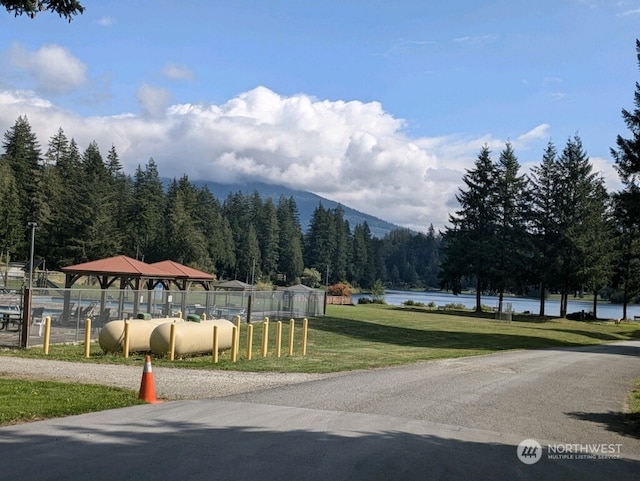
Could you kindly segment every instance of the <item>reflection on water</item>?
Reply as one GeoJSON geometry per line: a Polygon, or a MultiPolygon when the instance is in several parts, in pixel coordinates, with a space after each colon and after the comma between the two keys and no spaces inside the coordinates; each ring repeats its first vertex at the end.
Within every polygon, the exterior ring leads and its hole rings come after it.
{"type": "MultiPolygon", "coordinates": [[[[405,301],[410,300],[423,303],[427,305],[432,302],[438,306],[454,303],[461,304],[470,309],[475,308],[475,294],[463,294],[455,295],[444,292],[424,292],[389,290],[384,295],[385,303],[392,305],[402,305],[405,301]]],[[[503,310],[510,303],[513,310],[518,313],[529,312],[536,315],[539,311],[539,299],[504,297],[503,302],[503,310]]],[[[622,317],[622,304],[609,304],[599,300],[597,308],[598,318],[613,319],[622,317]]],[[[567,313],[584,311],[588,312],[592,311],[592,302],[575,298],[569,298],[567,313]]],[[[545,300],[545,314],[551,316],[559,316],[560,310],[560,304],[558,300],[545,300]]],[[[483,295],[481,299],[482,304],[491,307],[498,307],[498,296],[483,295]]],[[[627,317],[640,316],[640,304],[627,305],[627,317]]],[[[356,304],[359,297],[371,297],[367,295],[353,295],[353,299],[356,304]]]]}

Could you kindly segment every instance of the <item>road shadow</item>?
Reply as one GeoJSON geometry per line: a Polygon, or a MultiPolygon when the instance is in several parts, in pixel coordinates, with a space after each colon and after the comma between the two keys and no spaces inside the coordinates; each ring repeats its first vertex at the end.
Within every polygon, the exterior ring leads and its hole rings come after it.
{"type": "Polygon", "coordinates": [[[580,412],[571,412],[566,414],[575,419],[595,423],[605,428],[606,430],[620,434],[631,438],[640,439],[640,415],[636,414],[610,411],[606,413],[598,412],[594,413],[580,412]]]}
{"type": "Polygon", "coordinates": [[[217,479],[228,481],[249,480],[361,481],[464,480],[567,480],[633,479],[640,468],[640,462],[632,459],[586,460],[550,460],[543,445],[540,461],[529,466],[518,459],[515,445],[492,442],[469,441],[432,435],[419,435],[400,431],[366,432],[347,432],[340,434],[325,431],[264,429],[250,425],[230,427],[190,422],[145,419],[142,414],[138,422],[120,426],[115,423],[100,423],[89,425],[58,425],[53,429],[11,427],[0,429],[0,443],[3,447],[2,470],[4,479],[15,479],[112,481],[116,479],[143,479],[147,481],[174,479],[194,481],[217,479]]]}

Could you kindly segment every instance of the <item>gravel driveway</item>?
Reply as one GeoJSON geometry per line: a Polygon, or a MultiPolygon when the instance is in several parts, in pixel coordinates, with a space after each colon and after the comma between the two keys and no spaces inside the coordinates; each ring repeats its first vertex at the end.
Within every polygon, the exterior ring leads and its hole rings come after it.
{"type": "MultiPolygon", "coordinates": [[[[215,398],[326,378],[332,375],[293,373],[260,373],[228,371],[162,368],[152,366],[157,397],[170,400],[215,398]]],[[[139,390],[142,377],[143,363],[139,367],[131,366],[85,363],[76,363],[42,359],[28,359],[10,356],[1,356],[0,373],[5,376],[97,384],[139,390]]]]}

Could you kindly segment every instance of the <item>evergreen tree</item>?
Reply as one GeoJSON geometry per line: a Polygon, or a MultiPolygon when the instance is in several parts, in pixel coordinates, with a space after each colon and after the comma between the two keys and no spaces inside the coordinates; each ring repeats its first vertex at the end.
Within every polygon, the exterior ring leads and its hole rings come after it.
{"type": "Polygon", "coordinates": [[[277,210],[271,198],[267,198],[261,207],[257,221],[257,233],[261,251],[261,271],[266,280],[273,281],[276,277],[278,271],[279,253],[279,227],[277,214],[277,210]]]}
{"type": "Polygon", "coordinates": [[[211,261],[211,266],[207,267],[203,266],[203,270],[213,273],[219,273],[223,275],[229,275],[233,270],[235,263],[235,247],[233,243],[233,236],[228,221],[222,216],[220,203],[205,185],[198,193],[198,198],[196,204],[195,215],[197,219],[197,224],[204,235],[207,243],[208,256],[211,261]]]}
{"type": "Polygon", "coordinates": [[[589,247],[588,242],[588,231],[593,222],[593,217],[598,215],[598,210],[593,208],[592,200],[599,181],[598,175],[592,172],[592,167],[579,137],[575,135],[573,139],[569,139],[558,160],[560,175],[558,186],[558,202],[557,207],[560,237],[557,245],[558,253],[558,277],[560,285],[561,299],[560,313],[561,317],[566,317],[569,292],[582,289],[586,282],[585,273],[589,266],[589,257],[586,251],[589,247]]]}
{"type": "MultiPolygon", "coordinates": [[[[610,151],[615,161],[615,165],[622,184],[622,189],[614,195],[614,208],[616,220],[616,241],[620,255],[616,267],[616,281],[623,289],[623,309],[625,318],[627,305],[633,295],[640,291],[640,286],[637,280],[639,278],[640,248],[637,240],[640,236],[640,82],[635,82],[634,110],[622,109],[622,117],[631,134],[628,139],[619,134],[616,139],[616,148],[610,151]]],[[[638,66],[640,67],[640,40],[636,40],[636,49],[638,66]]]]}
{"type": "Polygon", "coordinates": [[[144,258],[149,262],[156,262],[164,259],[165,217],[165,195],[163,187],[155,161],[151,157],[144,168],[138,166],[134,175],[132,192],[127,210],[128,235],[125,250],[133,257],[140,259],[144,258]]]}
{"type": "Polygon", "coordinates": [[[0,162],[0,234],[1,250],[0,254],[10,259],[19,249],[23,241],[24,226],[20,218],[19,197],[17,186],[11,169],[7,163],[0,162]]]}
{"type": "Polygon", "coordinates": [[[89,217],[84,220],[85,251],[82,260],[86,261],[114,256],[120,253],[121,247],[119,232],[117,228],[116,217],[118,211],[116,193],[112,188],[110,175],[96,142],[92,141],[83,154],[82,161],[84,182],[81,188],[85,196],[85,201],[89,207],[88,211],[89,217]]]}
{"type": "Polygon", "coordinates": [[[304,269],[303,252],[303,238],[300,226],[297,208],[295,201],[292,197],[288,199],[281,196],[278,202],[277,209],[277,214],[279,230],[278,249],[279,256],[278,271],[282,276],[285,283],[291,283],[301,276],[304,269]]]}
{"type": "Polygon", "coordinates": [[[502,306],[505,289],[519,293],[523,293],[526,280],[525,270],[530,260],[531,250],[529,246],[529,239],[527,228],[530,217],[528,211],[530,204],[527,178],[519,173],[520,167],[511,144],[507,143],[499,158],[496,168],[497,185],[495,202],[496,230],[495,239],[491,245],[492,255],[494,259],[493,266],[490,271],[492,288],[499,294],[499,302],[498,311],[502,312],[502,306]]]}
{"type": "Polygon", "coordinates": [[[198,228],[197,223],[192,214],[194,202],[192,198],[193,190],[185,176],[179,181],[173,180],[168,189],[166,207],[166,217],[167,229],[165,249],[165,258],[171,258],[179,263],[201,269],[210,269],[211,261],[208,256],[207,243],[203,232],[198,228]]]}
{"type": "MultiPolygon", "coordinates": [[[[20,222],[24,226],[31,221],[42,223],[45,200],[41,188],[42,169],[40,147],[36,136],[33,132],[26,116],[20,116],[16,121],[13,127],[5,133],[3,145],[4,153],[1,158],[0,162],[5,163],[10,167],[17,188],[20,213],[20,222]]],[[[16,253],[19,258],[25,259],[29,257],[30,231],[25,228],[23,240],[16,248],[16,253]]]]}
{"type": "Polygon", "coordinates": [[[349,223],[344,217],[344,209],[339,205],[331,211],[330,222],[333,222],[335,235],[332,243],[333,249],[329,266],[328,279],[324,279],[330,284],[346,280],[349,269],[351,244],[352,238],[349,223]]]}
{"type": "Polygon", "coordinates": [[[331,212],[320,203],[313,213],[310,222],[309,229],[305,237],[305,266],[315,269],[324,274],[331,271],[331,262],[335,251],[336,229],[334,218],[331,212]]]}
{"type": "Polygon", "coordinates": [[[558,245],[560,237],[559,224],[559,191],[562,173],[557,160],[557,153],[554,144],[550,141],[546,148],[540,165],[532,167],[532,186],[531,221],[532,243],[534,260],[531,264],[531,278],[539,284],[540,300],[539,316],[545,316],[545,295],[548,287],[560,287],[555,284],[558,277],[558,245]]]}
{"type": "Polygon", "coordinates": [[[449,216],[450,226],[445,227],[443,252],[444,256],[441,274],[442,285],[456,293],[460,292],[462,278],[475,279],[476,289],[476,311],[481,312],[481,292],[488,284],[488,274],[493,267],[495,252],[491,245],[495,240],[497,226],[496,207],[497,171],[491,159],[489,147],[485,145],[481,150],[472,169],[467,171],[463,178],[466,189],[461,189],[456,198],[461,206],[454,214],[449,216]]]}

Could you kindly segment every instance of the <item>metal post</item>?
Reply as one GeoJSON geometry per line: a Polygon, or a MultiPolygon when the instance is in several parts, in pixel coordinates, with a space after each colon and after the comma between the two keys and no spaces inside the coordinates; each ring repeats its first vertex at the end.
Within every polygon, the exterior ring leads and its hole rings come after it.
{"type": "Polygon", "coordinates": [[[30,332],[29,333],[31,319],[32,293],[34,262],[35,229],[37,226],[37,222],[28,222],[27,227],[31,229],[31,241],[30,260],[28,280],[28,289],[27,296],[23,301],[23,321],[22,332],[21,347],[28,348],[28,344],[30,332]]]}

